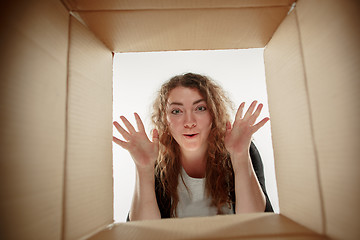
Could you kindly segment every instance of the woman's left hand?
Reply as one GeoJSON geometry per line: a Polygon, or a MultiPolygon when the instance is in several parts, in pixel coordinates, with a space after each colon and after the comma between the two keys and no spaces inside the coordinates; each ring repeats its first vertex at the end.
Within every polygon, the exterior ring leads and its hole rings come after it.
{"type": "Polygon", "coordinates": [[[263,126],[270,119],[267,117],[255,124],[256,121],[262,109],[263,105],[259,104],[254,113],[254,110],[257,104],[257,101],[253,101],[243,117],[242,117],[245,104],[244,102],[240,105],[236,114],[233,127],[229,121],[226,126],[225,143],[226,148],[230,154],[233,163],[234,171],[237,166],[234,166],[234,161],[240,161],[234,159],[249,159],[249,150],[251,142],[251,138],[254,133],[263,126]]]}

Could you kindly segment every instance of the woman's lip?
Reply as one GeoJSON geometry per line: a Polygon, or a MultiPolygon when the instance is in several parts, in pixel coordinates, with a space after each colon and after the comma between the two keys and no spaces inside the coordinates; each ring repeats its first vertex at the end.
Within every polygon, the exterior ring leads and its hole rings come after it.
{"type": "Polygon", "coordinates": [[[190,138],[194,137],[198,135],[198,133],[193,133],[195,134],[183,134],[184,137],[190,138]]]}

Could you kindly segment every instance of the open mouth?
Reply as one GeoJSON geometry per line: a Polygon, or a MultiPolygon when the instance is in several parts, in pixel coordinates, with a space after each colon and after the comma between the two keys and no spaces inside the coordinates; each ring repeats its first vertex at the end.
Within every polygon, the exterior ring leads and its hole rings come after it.
{"type": "Polygon", "coordinates": [[[190,138],[197,136],[199,134],[195,133],[197,134],[183,134],[185,137],[190,138]]]}

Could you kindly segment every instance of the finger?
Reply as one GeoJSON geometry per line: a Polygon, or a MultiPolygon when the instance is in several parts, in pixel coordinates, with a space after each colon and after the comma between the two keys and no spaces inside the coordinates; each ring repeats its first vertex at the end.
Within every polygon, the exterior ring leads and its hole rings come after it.
{"type": "Polygon", "coordinates": [[[155,129],[153,129],[152,132],[152,142],[156,144],[160,143],[159,142],[159,135],[157,130],[155,129]]]}
{"type": "Polygon", "coordinates": [[[225,141],[226,141],[226,140],[230,134],[232,129],[232,127],[230,121],[227,121],[226,124],[225,141]]]}
{"type": "Polygon", "coordinates": [[[113,122],[113,124],[119,132],[123,137],[125,140],[129,140],[131,136],[130,135],[118,122],[113,122]]]}
{"type": "Polygon", "coordinates": [[[139,132],[145,132],[145,128],[142,121],[140,117],[137,113],[134,113],[137,125],[139,132]]]}
{"type": "Polygon", "coordinates": [[[269,118],[267,117],[263,119],[260,121],[260,122],[253,126],[252,131],[254,133],[259,130],[259,129],[265,125],[265,123],[269,121],[269,118]]]}
{"type": "Polygon", "coordinates": [[[114,142],[123,148],[127,150],[127,143],[126,142],[119,139],[115,137],[113,137],[113,142],[114,142]]]}
{"type": "Polygon", "coordinates": [[[256,120],[260,114],[263,107],[263,104],[259,104],[254,113],[253,112],[253,116],[252,114],[249,119],[249,123],[250,125],[254,124],[256,120]]]}
{"type": "Polygon", "coordinates": [[[232,127],[230,121],[227,121],[226,124],[226,131],[231,131],[232,127]]]}
{"type": "Polygon", "coordinates": [[[247,120],[252,114],[254,110],[257,103],[256,99],[255,101],[252,102],[247,111],[245,114],[243,119],[247,120]]]}
{"type": "Polygon", "coordinates": [[[241,119],[242,117],[243,111],[245,104],[245,102],[242,102],[239,107],[236,114],[235,119],[235,123],[237,119],[241,119]]]}
{"type": "Polygon", "coordinates": [[[135,129],[129,121],[123,116],[120,117],[123,122],[130,133],[130,134],[134,134],[136,131],[135,129]]]}

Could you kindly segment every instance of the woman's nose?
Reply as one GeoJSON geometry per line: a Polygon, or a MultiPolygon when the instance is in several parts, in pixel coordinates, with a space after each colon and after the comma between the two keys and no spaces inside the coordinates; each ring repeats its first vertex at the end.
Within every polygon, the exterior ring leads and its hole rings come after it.
{"type": "Polygon", "coordinates": [[[191,123],[193,124],[185,124],[185,126],[183,127],[191,129],[195,127],[196,127],[196,123],[191,123]]]}
{"type": "Polygon", "coordinates": [[[185,128],[187,128],[191,129],[195,127],[196,127],[196,121],[194,117],[191,113],[187,114],[186,115],[184,125],[185,128]]]}

